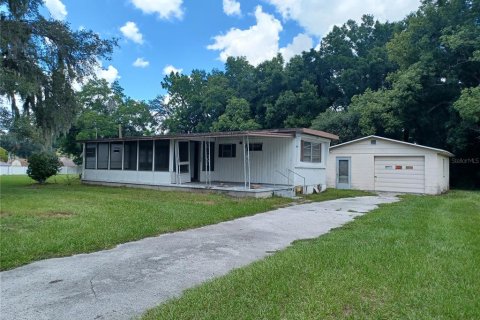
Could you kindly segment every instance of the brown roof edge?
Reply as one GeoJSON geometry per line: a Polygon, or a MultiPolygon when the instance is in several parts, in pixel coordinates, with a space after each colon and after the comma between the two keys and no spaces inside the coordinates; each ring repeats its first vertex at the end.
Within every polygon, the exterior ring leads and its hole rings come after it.
{"type": "Polygon", "coordinates": [[[333,140],[339,140],[339,136],[323,131],[307,128],[303,128],[299,130],[302,132],[302,133],[317,136],[327,138],[333,140]]]}
{"type": "Polygon", "coordinates": [[[219,137],[257,136],[260,137],[291,137],[298,132],[302,133],[326,138],[334,140],[338,140],[338,136],[322,131],[304,128],[292,128],[288,129],[268,129],[260,130],[240,131],[218,132],[196,133],[171,134],[151,136],[143,136],[131,137],[117,138],[87,139],[77,140],[77,142],[97,142],[137,140],[164,139],[198,138],[219,137]]]}

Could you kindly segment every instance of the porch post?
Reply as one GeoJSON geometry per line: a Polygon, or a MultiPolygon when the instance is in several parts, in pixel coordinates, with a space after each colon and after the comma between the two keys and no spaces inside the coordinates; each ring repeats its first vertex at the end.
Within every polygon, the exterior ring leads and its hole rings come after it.
{"type": "Polygon", "coordinates": [[[178,153],[178,144],[177,140],[173,140],[174,142],[174,151],[175,159],[174,164],[175,168],[176,184],[181,184],[179,171],[179,167],[178,162],[179,164],[178,153]]]}
{"type": "Polygon", "coordinates": [[[206,161],[206,165],[207,185],[210,186],[211,186],[211,144],[210,137],[208,137],[207,140],[206,147],[207,145],[206,161]]]}
{"type": "Polygon", "coordinates": [[[121,166],[121,170],[124,171],[125,153],[125,141],[122,141],[122,153],[121,166]]]}
{"type": "MultiPolygon", "coordinates": [[[[82,144],[82,151],[83,149],[82,156],[82,166],[81,170],[82,174],[81,176],[83,180],[85,178],[85,174],[86,158],[86,142],[82,144]]],[[[6,168],[9,169],[9,167],[6,168]]]]}
{"type": "Polygon", "coordinates": [[[246,143],[245,136],[242,137],[243,149],[243,160],[244,178],[244,188],[247,189],[247,182],[246,165],[246,143]]]}
{"type": "Polygon", "coordinates": [[[251,187],[251,171],[250,166],[251,168],[250,154],[249,145],[250,145],[249,141],[249,137],[247,134],[247,146],[246,144],[247,152],[247,156],[248,174],[248,189],[252,188],[251,187]]]}

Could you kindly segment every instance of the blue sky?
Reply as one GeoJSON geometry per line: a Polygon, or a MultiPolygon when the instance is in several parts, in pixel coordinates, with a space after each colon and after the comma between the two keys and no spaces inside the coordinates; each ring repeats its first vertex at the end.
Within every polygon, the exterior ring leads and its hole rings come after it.
{"type": "Polygon", "coordinates": [[[160,94],[164,94],[160,84],[166,71],[175,70],[188,74],[192,69],[204,69],[208,71],[214,68],[223,69],[223,61],[229,56],[245,56],[254,65],[281,52],[287,60],[293,55],[317,46],[321,38],[333,25],[342,23],[350,18],[357,19],[364,13],[373,14],[381,20],[399,20],[419,6],[419,0],[339,0],[335,1],[321,0],[80,0],[45,0],[45,15],[53,18],[68,21],[73,29],[84,28],[90,29],[98,33],[104,38],[119,37],[119,47],[115,48],[111,61],[102,61],[102,67],[97,74],[109,81],[118,80],[127,94],[133,98],[149,100],[160,94]]]}

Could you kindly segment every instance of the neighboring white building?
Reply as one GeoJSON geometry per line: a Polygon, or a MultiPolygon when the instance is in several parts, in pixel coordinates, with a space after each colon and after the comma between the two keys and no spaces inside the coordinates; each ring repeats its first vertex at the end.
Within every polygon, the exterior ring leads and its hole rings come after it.
{"type": "Polygon", "coordinates": [[[163,135],[148,137],[130,137],[80,141],[84,143],[84,163],[82,179],[85,183],[163,188],[173,189],[177,188],[217,190],[240,196],[266,197],[273,194],[291,195],[293,188],[300,186],[306,194],[326,188],[326,166],[328,159],[330,141],[339,139],[335,135],[321,131],[302,128],[280,129],[233,132],[222,132],[163,135]]]}
{"type": "Polygon", "coordinates": [[[439,194],[449,189],[449,158],[454,155],[447,151],[372,135],[330,147],[330,155],[327,165],[327,186],[342,189],[353,189],[377,191],[385,191],[428,194],[439,194]]]}

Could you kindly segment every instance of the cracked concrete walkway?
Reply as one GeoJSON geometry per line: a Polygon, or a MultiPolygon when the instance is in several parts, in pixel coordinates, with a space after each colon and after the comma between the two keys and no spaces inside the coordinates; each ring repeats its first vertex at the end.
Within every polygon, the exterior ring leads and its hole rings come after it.
{"type": "Polygon", "coordinates": [[[205,227],[162,235],[120,245],[113,249],[61,258],[47,259],[1,273],[0,319],[128,319],[141,314],[146,310],[180,294],[186,289],[265,257],[275,251],[286,248],[294,240],[318,237],[331,229],[342,225],[357,216],[376,208],[378,204],[398,201],[394,195],[385,194],[377,196],[350,198],[292,206],[205,227]]]}

